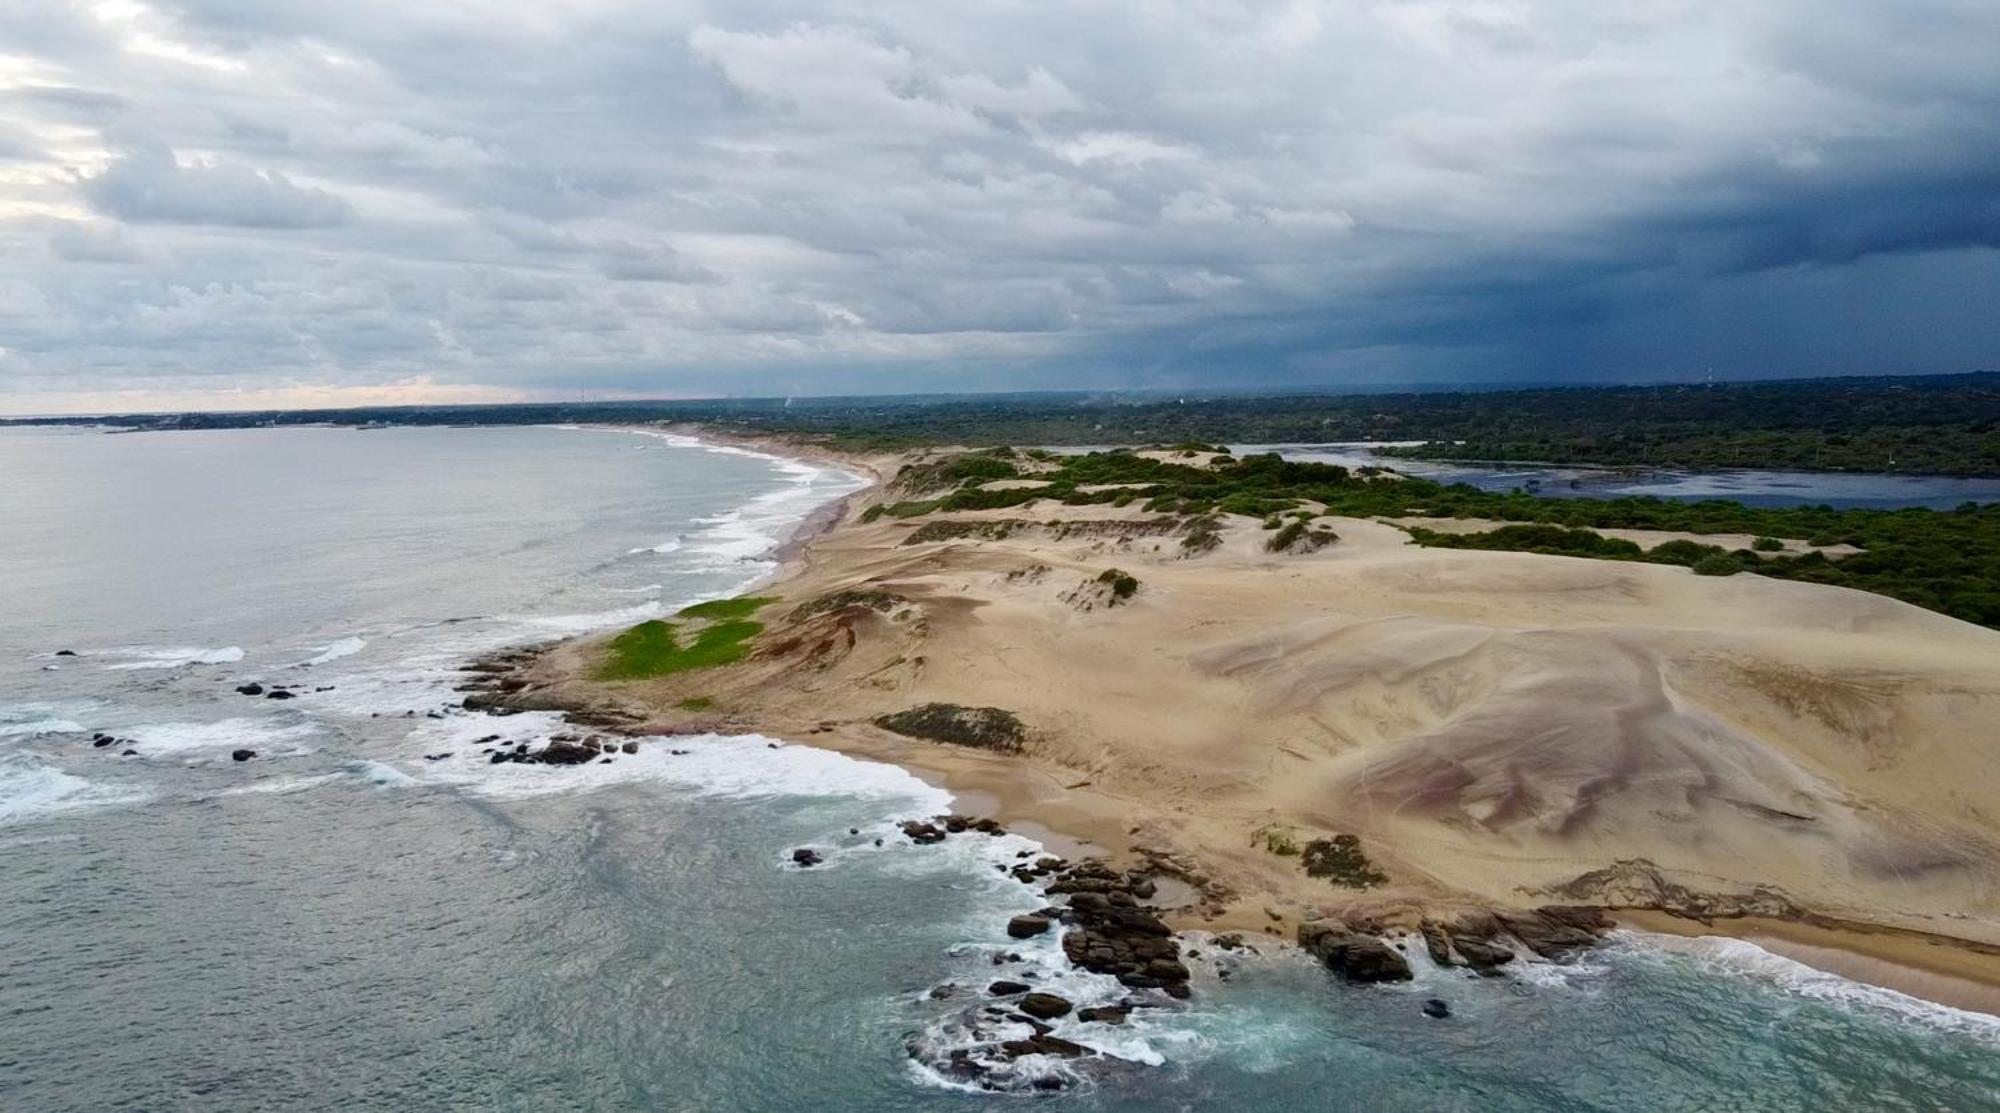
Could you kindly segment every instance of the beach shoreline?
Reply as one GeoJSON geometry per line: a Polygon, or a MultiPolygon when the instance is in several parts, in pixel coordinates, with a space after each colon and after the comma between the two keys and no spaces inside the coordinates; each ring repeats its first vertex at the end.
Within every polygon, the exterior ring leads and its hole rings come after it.
{"type": "MultiPolygon", "coordinates": [[[[1392,823],[1371,826],[1368,846],[1397,881],[1384,892],[1326,895],[1281,875],[1253,852],[1222,853],[1219,838],[1188,838],[1185,828],[1203,818],[1178,797],[1164,812],[1158,795],[1077,773],[1084,765],[923,741],[879,729],[867,717],[827,715],[825,701],[790,697],[761,705],[753,694],[770,690],[769,676],[745,686],[742,698],[712,717],[668,713],[662,699],[625,690],[611,693],[581,680],[594,641],[585,638],[552,647],[519,673],[534,693],[532,703],[604,715],[608,702],[634,732],[752,731],[901,766],[951,790],[968,810],[1040,837],[1069,856],[1096,851],[1123,863],[1200,848],[1199,898],[1161,913],[1177,929],[1262,932],[1289,939],[1302,924],[1331,915],[1384,931],[1414,931],[1426,918],[1545,903],[1523,885],[1513,895],[1468,890],[1429,868],[1426,855],[1405,853],[1392,823]]],[[[1902,923],[1871,924],[1843,906],[1838,917],[1811,910],[1768,916],[1734,914],[1755,905],[1702,919],[1605,902],[1622,925],[1653,933],[1739,937],[1818,969],[1957,1007],[1991,1012],[2000,1007],[2000,945],[1902,923]]],[[[660,431],[847,471],[870,485],[815,509],[770,556],[780,564],[754,588],[793,600],[859,578],[895,584],[915,570],[896,547],[854,544],[856,509],[879,498],[900,460],[895,454],[847,454],[803,438],[723,435],[697,427],[669,427],[660,431]]],[[[1255,813],[1232,807],[1214,827],[1242,829],[1255,813]]],[[[1008,574],[954,549],[986,579],[1008,574]]],[[[919,659],[934,676],[936,664],[919,659]]]]}

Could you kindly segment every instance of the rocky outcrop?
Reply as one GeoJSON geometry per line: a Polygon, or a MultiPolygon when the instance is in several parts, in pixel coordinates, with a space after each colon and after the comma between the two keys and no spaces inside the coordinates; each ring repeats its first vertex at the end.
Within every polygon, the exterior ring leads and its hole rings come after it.
{"type": "Polygon", "coordinates": [[[1005,753],[1017,753],[1023,748],[1025,729],[1019,718],[1009,711],[994,707],[971,707],[946,703],[928,703],[900,712],[879,716],[874,721],[875,725],[904,736],[1005,753]]]}
{"type": "Polygon", "coordinates": [[[1378,938],[1349,930],[1342,926],[1324,921],[1301,924],[1296,935],[1299,945],[1331,971],[1352,983],[1373,983],[1411,980],[1413,975],[1407,960],[1391,946],[1378,938]]]}
{"type": "Polygon", "coordinates": [[[608,761],[617,753],[635,753],[637,748],[637,741],[622,743],[596,735],[581,738],[573,734],[556,734],[540,750],[530,750],[528,743],[518,743],[511,747],[484,747],[481,752],[488,754],[491,764],[513,763],[536,765],[575,766],[597,761],[608,761]]]}

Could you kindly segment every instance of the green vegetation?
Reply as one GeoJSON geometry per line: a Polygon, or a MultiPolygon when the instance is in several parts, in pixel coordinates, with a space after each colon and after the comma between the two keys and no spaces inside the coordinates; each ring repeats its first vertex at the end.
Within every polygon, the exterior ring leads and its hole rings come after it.
{"type": "MultiPolygon", "coordinates": [[[[1257,454],[1201,468],[1117,451],[1059,457],[1045,487],[1004,491],[955,491],[924,512],[1021,507],[1046,500],[1068,505],[1108,504],[1125,497],[1162,516],[1162,532],[1179,531],[1188,555],[1209,551],[1221,542],[1216,513],[1280,518],[1279,536],[1300,513],[1366,518],[1451,518],[1488,520],[1505,524],[1485,533],[1451,535],[1415,527],[1411,535],[1421,544],[1437,547],[1505,549],[1684,565],[1712,576],[1740,571],[1873,591],[1969,621],[2000,628],[2000,504],[1962,506],[1955,511],[1836,509],[1825,507],[1758,508],[1727,501],[1676,502],[1650,498],[1548,499],[1521,492],[1501,493],[1257,454]],[[1648,549],[1596,533],[1607,528],[1796,539],[1816,546],[1851,545],[1863,551],[1835,559],[1817,551],[1790,558],[1682,540],[1648,549]],[[1092,489],[1105,484],[1129,485],[1114,490],[1092,489]]],[[[939,520],[925,523],[907,539],[911,542],[1001,536],[1036,524],[1019,518],[994,521],[939,520]]],[[[1079,523],[1075,526],[1109,527],[1115,523],[1079,523]]]]}
{"type": "Polygon", "coordinates": [[[1250,844],[1254,847],[1261,845],[1267,852],[1281,856],[1299,856],[1301,849],[1291,827],[1271,823],[1252,832],[1250,844]]]}
{"type": "Polygon", "coordinates": [[[1139,587],[1137,578],[1117,568],[1108,568],[1097,577],[1098,582],[1109,586],[1112,598],[1111,605],[1128,600],[1135,595],[1139,587]]]}
{"type": "Polygon", "coordinates": [[[699,712],[711,709],[714,701],[709,697],[690,697],[678,701],[676,705],[679,709],[692,712],[699,712]]]}
{"type": "Polygon", "coordinates": [[[1365,889],[1388,882],[1387,876],[1374,868],[1362,849],[1358,837],[1342,833],[1330,839],[1318,839],[1307,842],[1300,852],[1303,867],[1309,876],[1326,879],[1334,884],[1357,889],[1365,889]]]}
{"type": "Polygon", "coordinates": [[[774,597],[742,596],[734,598],[697,603],[681,609],[678,613],[680,617],[713,621],[744,619],[748,618],[761,608],[777,601],[774,597]]]}
{"type": "Polygon", "coordinates": [[[1273,553],[1297,552],[1302,553],[1312,552],[1338,541],[1338,535],[1330,528],[1310,526],[1310,517],[1298,517],[1284,524],[1265,544],[1266,550],[1273,553]]]}
{"type": "Polygon", "coordinates": [[[678,613],[691,622],[679,624],[658,620],[645,621],[618,635],[610,643],[595,675],[602,680],[649,679],[685,671],[736,663],[749,654],[749,641],[763,631],[763,625],[747,618],[774,599],[750,596],[693,605],[678,613]]]}
{"type": "Polygon", "coordinates": [[[1785,547],[1782,541],[1776,538],[1765,536],[1756,538],[1752,546],[1755,551],[1762,552],[1776,552],[1783,551],[1785,547]]]}

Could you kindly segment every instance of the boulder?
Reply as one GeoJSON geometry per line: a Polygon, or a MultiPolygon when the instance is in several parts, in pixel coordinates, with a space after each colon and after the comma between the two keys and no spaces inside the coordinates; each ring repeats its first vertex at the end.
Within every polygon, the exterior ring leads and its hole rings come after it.
{"type": "Polygon", "coordinates": [[[237,749],[232,751],[231,756],[232,760],[238,762],[243,762],[257,756],[257,752],[251,749],[237,749]]]}
{"type": "Polygon", "coordinates": [[[1406,959],[1393,948],[1376,937],[1360,934],[1323,922],[1313,922],[1300,925],[1297,934],[1298,944],[1331,971],[1354,983],[1370,983],[1412,980],[1413,974],[1406,959]]]}
{"type": "Polygon", "coordinates": [[[1008,923],[1006,932],[1010,937],[1020,939],[1041,935],[1048,931],[1051,925],[1050,920],[1041,915],[1030,914],[1014,916],[1008,923]]]}
{"type": "Polygon", "coordinates": [[[248,696],[254,696],[263,695],[265,690],[261,684],[253,682],[236,686],[235,692],[248,696]]]}
{"type": "Polygon", "coordinates": [[[1004,980],[1000,980],[990,984],[988,988],[989,995],[999,997],[1011,996],[1029,992],[1032,987],[1024,983],[1004,980]]]}
{"type": "Polygon", "coordinates": [[[1443,1019],[1451,1016],[1451,1012],[1447,1002],[1437,998],[1426,999],[1421,1008],[1423,1015],[1435,1019],[1443,1019]]]}
{"type": "Polygon", "coordinates": [[[276,700],[289,700],[295,698],[294,693],[281,689],[274,689],[265,692],[265,698],[276,700]]]}
{"type": "Polygon", "coordinates": [[[1130,1011],[1126,1006],[1097,1006],[1078,1010],[1077,1017],[1080,1021],[1121,1025],[1125,1023],[1130,1011]]]}
{"type": "Polygon", "coordinates": [[[799,848],[792,852],[791,858],[794,863],[802,867],[811,867],[820,864],[824,859],[817,851],[811,848],[799,848]]]}
{"type": "Polygon", "coordinates": [[[899,824],[901,831],[914,842],[920,845],[927,845],[945,841],[946,833],[930,823],[917,820],[906,820],[899,824]]]}
{"type": "Polygon", "coordinates": [[[1038,1033],[1029,1039],[1005,1041],[1000,1045],[1003,1052],[1009,1056],[1017,1058],[1025,1055],[1042,1054],[1067,1058],[1081,1057],[1091,1053],[1089,1049],[1079,1044],[1044,1033],[1038,1033]]]}
{"type": "Polygon", "coordinates": [[[533,755],[531,760],[538,763],[556,765],[572,765],[588,763],[598,756],[596,750],[579,743],[564,741],[552,741],[538,753],[533,755]]]}
{"type": "Polygon", "coordinates": [[[1019,1009],[1030,1016],[1044,1020],[1052,1019],[1066,1015],[1072,1011],[1073,1006],[1071,1002],[1060,996],[1044,992],[1029,992],[1016,1004],[1019,1009]]]}

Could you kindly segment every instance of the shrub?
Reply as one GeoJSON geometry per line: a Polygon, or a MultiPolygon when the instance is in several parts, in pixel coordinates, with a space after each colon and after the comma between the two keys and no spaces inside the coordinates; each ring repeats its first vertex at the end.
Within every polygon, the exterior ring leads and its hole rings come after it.
{"type": "Polygon", "coordinates": [[[1753,549],[1760,552],[1774,552],[1783,551],[1785,547],[1783,542],[1776,538],[1768,536],[1760,536],[1754,542],[1753,549]]]}
{"type": "Polygon", "coordinates": [[[1727,554],[1719,551],[1701,559],[1693,564],[1692,568],[1695,574],[1705,576],[1731,576],[1742,570],[1736,560],[1727,554]]]}
{"type": "Polygon", "coordinates": [[[1111,568],[1101,573],[1097,578],[1098,582],[1109,585],[1112,597],[1113,605],[1131,598],[1137,592],[1139,585],[1137,578],[1119,569],[1111,568]]]}
{"type": "Polygon", "coordinates": [[[1309,876],[1326,879],[1335,884],[1350,888],[1365,889],[1387,882],[1388,876],[1374,869],[1363,851],[1357,836],[1342,834],[1329,839],[1314,840],[1307,843],[1301,853],[1302,865],[1309,876]]]}

